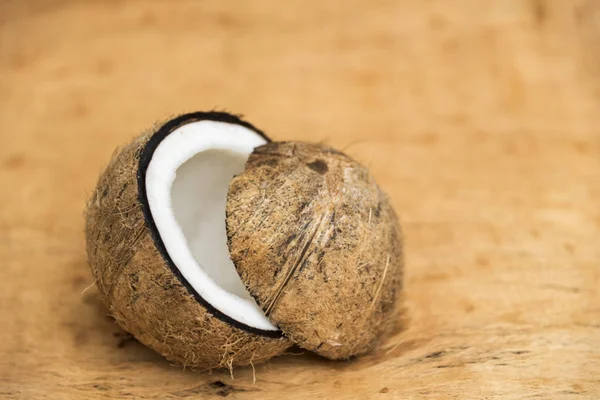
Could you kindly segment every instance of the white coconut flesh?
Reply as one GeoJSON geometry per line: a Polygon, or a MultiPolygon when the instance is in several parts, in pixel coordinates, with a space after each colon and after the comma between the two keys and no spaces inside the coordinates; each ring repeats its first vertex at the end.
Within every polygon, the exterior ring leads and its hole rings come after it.
{"type": "Polygon", "coordinates": [[[179,127],[163,139],[154,151],[146,172],[146,189],[149,208],[158,232],[173,263],[184,278],[203,299],[222,313],[246,326],[262,330],[274,331],[278,329],[267,318],[248,292],[230,259],[226,233],[226,203],[229,184],[234,175],[244,172],[245,162],[254,148],[266,143],[265,139],[252,130],[240,125],[214,121],[195,121],[179,127]]]}

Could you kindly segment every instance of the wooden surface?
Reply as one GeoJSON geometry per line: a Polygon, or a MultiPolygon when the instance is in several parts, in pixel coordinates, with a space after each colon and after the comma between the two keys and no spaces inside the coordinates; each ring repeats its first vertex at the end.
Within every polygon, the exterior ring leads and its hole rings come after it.
{"type": "Polygon", "coordinates": [[[75,1],[41,1],[3,0],[0,4],[0,356],[0,397],[5,399],[204,398],[292,399],[296,398],[455,399],[600,399],[600,3],[595,0],[336,1],[243,2],[75,1]],[[285,356],[253,368],[208,374],[180,370],[123,334],[108,317],[96,294],[86,261],[82,229],[82,207],[111,151],[141,129],[171,114],[217,107],[238,112],[276,138],[329,142],[368,164],[399,210],[406,236],[408,326],[371,355],[349,362],[330,362],[309,354],[285,356]]]}

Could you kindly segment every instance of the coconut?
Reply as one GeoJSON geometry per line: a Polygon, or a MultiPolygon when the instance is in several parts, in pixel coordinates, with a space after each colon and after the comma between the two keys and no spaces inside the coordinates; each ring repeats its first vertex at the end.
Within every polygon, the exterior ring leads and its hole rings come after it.
{"type": "Polygon", "coordinates": [[[180,116],[144,133],[116,152],[101,177],[85,211],[88,258],[99,290],[111,314],[121,326],[145,344],[180,365],[206,369],[259,363],[283,352],[293,343],[332,359],[345,358],[371,350],[393,323],[397,294],[402,288],[402,250],[399,223],[387,198],[364,167],[338,151],[325,146],[290,142],[273,144],[259,129],[235,116],[218,112],[199,112],[180,116]]]}
{"type": "Polygon", "coordinates": [[[143,343],[178,364],[203,369],[260,363],[283,352],[291,344],[267,318],[246,291],[229,258],[225,230],[225,204],[229,181],[233,175],[243,171],[245,161],[253,148],[267,142],[268,138],[258,129],[234,116],[224,113],[210,112],[183,115],[141,135],[115,153],[99,180],[85,210],[85,228],[88,258],[98,288],[111,314],[121,326],[143,343]]]}
{"type": "Polygon", "coordinates": [[[366,168],[342,153],[327,146],[293,142],[267,143],[256,149],[249,158],[244,172],[231,181],[227,203],[227,234],[232,259],[244,283],[270,320],[281,329],[290,340],[302,347],[332,359],[347,358],[370,351],[394,322],[397,293],[401,290],[403,266],[400,225],[388,197],[375,182],[366,168]]]}

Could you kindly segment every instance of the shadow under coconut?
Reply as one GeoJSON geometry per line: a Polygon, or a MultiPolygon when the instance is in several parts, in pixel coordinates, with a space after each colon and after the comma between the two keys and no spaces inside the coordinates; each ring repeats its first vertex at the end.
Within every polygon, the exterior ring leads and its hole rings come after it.
{"type": "MultiPolygon", "coordinates": [[[[385,342],[377,349],[371,353],[346,360],[330,360],[296,346],[291,347],[282,355],[274,358],[264,363],[253,366],[236,367],[231,371],[224,369],[217,369],[212,371],[202,371],[185,368],[173,364],[165,358],[136,340],[132,335],[120,328],[114,319],[108,315],[108,310],[102,301],[99,294],[95,288],[89,288],[82,297],[82,303],[93,316],[94,322],[88,329],[93,330],[97,345],[97,354],[101,354],[107,361],[114,364],[148,362],[157,367],[168,369],[172,371],[179,369],[183,373],[198,374],[207,378],[209,374],[219,382],[227,382],[233,376],[237,382],[249,382],[255,379],[260,382],[261,371],[275,369],[282,370],[309,367],[313,369],[334,369],[338,371],[352,370],[383,361],[387,358],[384,354],[390,345],[385,342]]],[[[406,327],[402,327],[394,332],[392,336],[397,337],[406,327]]],[[[396,352],[402,352],[402,348],[398,348],[396,352]]]]}

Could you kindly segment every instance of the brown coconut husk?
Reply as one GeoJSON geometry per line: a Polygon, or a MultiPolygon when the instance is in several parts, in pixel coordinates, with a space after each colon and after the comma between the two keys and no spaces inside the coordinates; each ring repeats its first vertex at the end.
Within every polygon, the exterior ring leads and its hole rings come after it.
{"type": "Polygon", "coordinates": [[[393,325],[398,295],[402,288],[402,274],[403,270],[401,232],[397,218],[386,194],[382,192],[365,167],[340,152],[325,146],[293,142],[269,143],[256,149],[248,160],[245,172],[232,180],[228,194],[227,213],[228,243],[232,259],[243,281],[271,321],[281,328],[288,338],[302,347],[332,359],[341,359],[371,351],[378,341],[393,325]]]}
{"type": "Polygon", "coordinates": [[[291,345],[285,338],[271,338],[247,332],[217,318],[199,303],[168,266],[156,247],[142,209],[136,180],[140,156],[145,145],[156,130],[136,137],[133,142],[118,150],[100,177],[96,188],[85,210],[85,230],[89,263],[97,280],[97,286],[111,314],[124,329],[134,335],[138,340],[177,364],[198,369],[229,368],[238,365],[257,364],[283,352],[291,345]]]}

